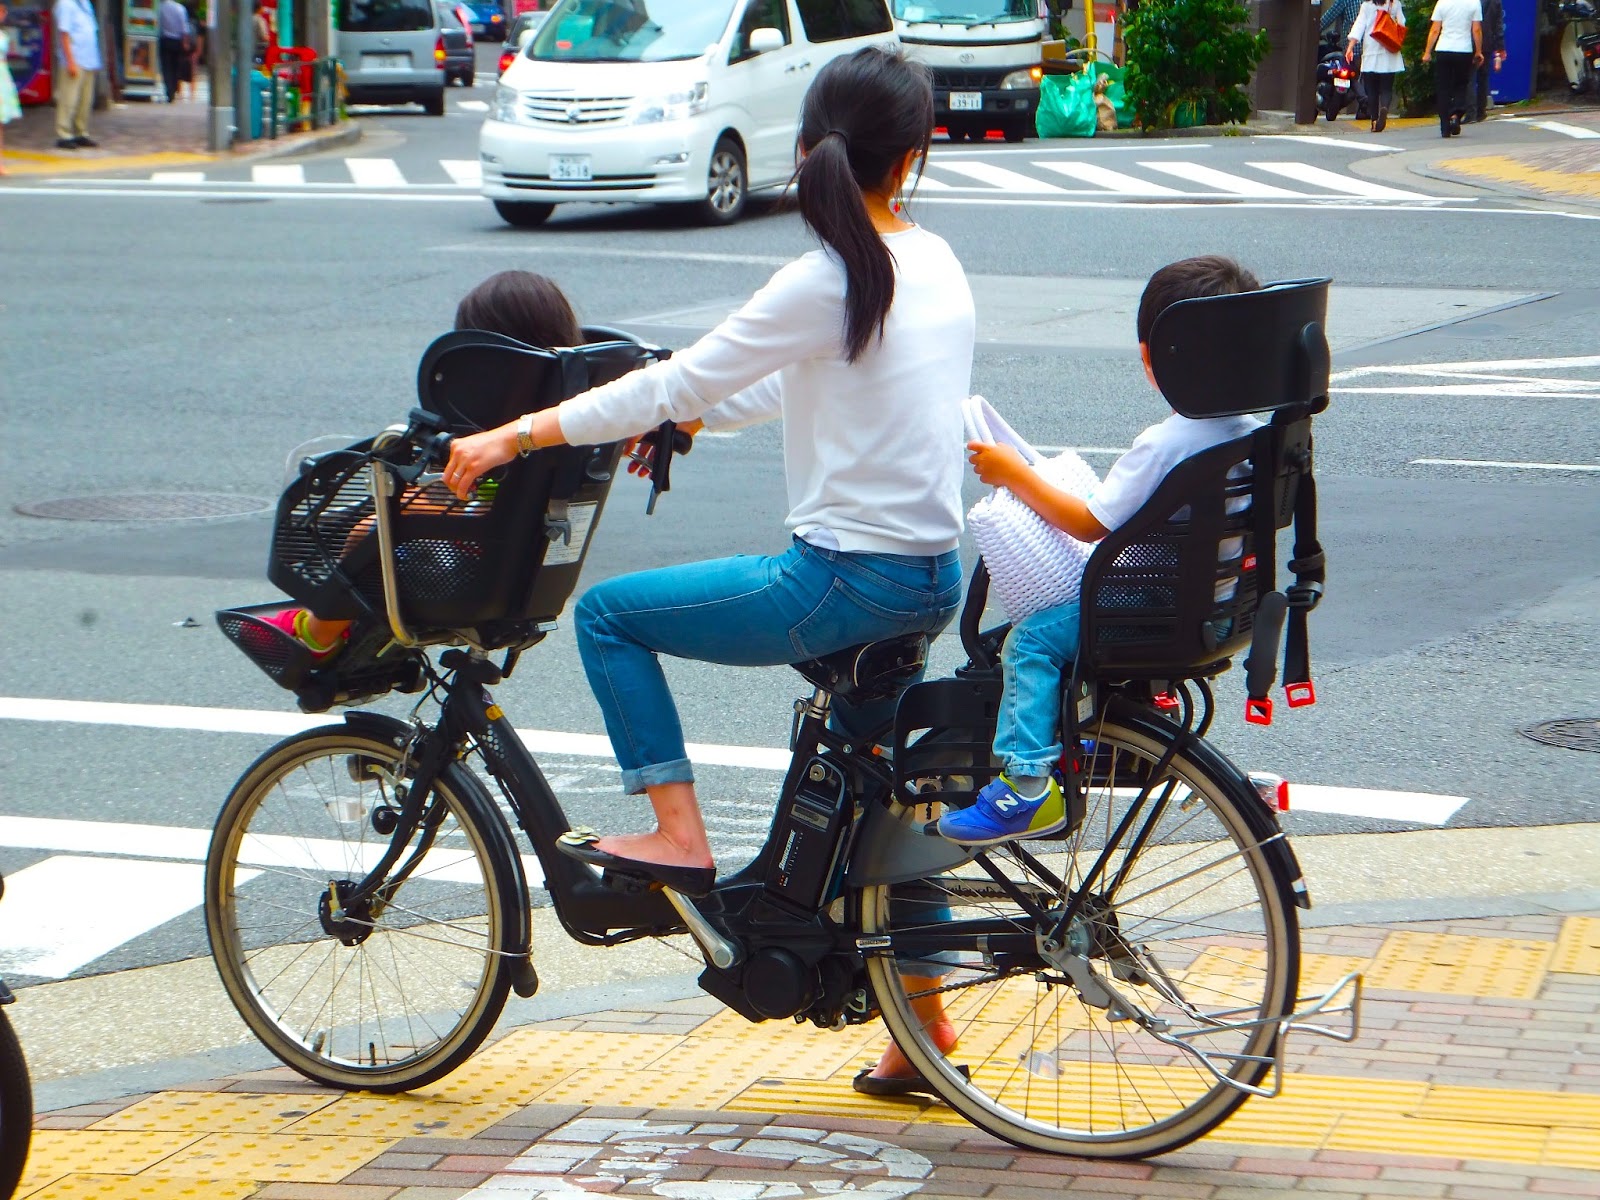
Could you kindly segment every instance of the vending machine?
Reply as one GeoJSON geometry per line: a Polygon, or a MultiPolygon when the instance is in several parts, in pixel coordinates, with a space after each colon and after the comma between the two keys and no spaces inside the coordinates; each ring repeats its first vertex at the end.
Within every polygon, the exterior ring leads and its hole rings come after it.
{"type": "Polygon", "coordinates": [[[10,7],[7,24],[12,34],[7,64],[11,70],[21,103],[25,105],[42,105],[52,103],[52,86],[51,21],[49,12],[41,8],[10,7]]]}

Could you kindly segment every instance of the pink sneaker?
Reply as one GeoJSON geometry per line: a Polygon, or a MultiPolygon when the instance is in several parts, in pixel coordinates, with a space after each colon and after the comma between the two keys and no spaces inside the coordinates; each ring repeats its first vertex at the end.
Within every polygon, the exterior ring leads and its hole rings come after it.
{"type": "Polygon", "coordinates": [[[320,663],[329,659],[337,653],[348,639],[348,630],[344,631],[335,645],[325,650],[318,650],[309,643],[302,630],[303,618],[308,615],[305,609],[294,608],[282,610],[263,620],[290,638],[305,646],[312,656],[314,662],[320,663]]]}

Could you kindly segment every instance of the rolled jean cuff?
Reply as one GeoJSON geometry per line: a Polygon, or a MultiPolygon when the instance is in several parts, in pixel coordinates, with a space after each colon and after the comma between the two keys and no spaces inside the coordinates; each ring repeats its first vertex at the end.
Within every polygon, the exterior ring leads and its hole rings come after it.
{"type": "Polygon", "coordinates": [[[1009,759],[1005,761],[1003,769],[1006,776],[1013,780],[1020,777],[1039,778],[1048,777],[1060,761],[1063,750],[1059,744],[1054,749],[1054,753],[1042,761],[1031,762],[1009,759]]]}
{"type": "Polygon", "coordinates": [[[625,795],[636,795],[644,792],[647,787],[677,783],[694,783],[694,777],[691,762],[687,757],[635,769],[624,769],[621,774],[625,795]]]}

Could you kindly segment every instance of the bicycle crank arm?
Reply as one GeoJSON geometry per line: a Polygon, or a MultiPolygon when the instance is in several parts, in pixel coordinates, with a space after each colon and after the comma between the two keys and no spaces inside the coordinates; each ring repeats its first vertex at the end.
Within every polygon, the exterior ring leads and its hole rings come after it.
{"type": "Polygon", "coordinates": [[[716,931],[700,912],[691,899],[669,888],[663,888],[662,892],[682,919],[689,933],[700,946],[711,964],[720,970],[729,970],[741,960],[742,954],[740,947],[716,931]]]}

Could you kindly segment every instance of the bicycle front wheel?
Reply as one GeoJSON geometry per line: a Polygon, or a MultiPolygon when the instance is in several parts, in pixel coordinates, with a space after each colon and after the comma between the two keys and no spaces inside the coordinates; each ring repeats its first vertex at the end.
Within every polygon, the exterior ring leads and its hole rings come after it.
{"type": "Polygon", "coordinates": [[[0,1008],[0,1200],[10,1200],[22,1175],[29,1151],[33,1113],[31,1086],[21,1044],[4,1010],[0,1008]]]}
{"type": "Polygon", "coordinates": [[[867,966],[889,1033],[952,1107],[996,1136],[1035,1150],[1102,1158],[1138,1158],[1174,1150],[1208,1133],[1235,1110],[1265,1075],[1279,1038],[1277,1019],[1290,1013],[1298,984],[1298,929],[1290,883],[1266,844],[1276,829],[1265,809],[1249,809],[1230,766],[1203,743],[1161,765],[1174,731],[1156,720],[1128,714],[1096,728],[1085,819],[1066,839],[992,846],[984,857],[1005,885],[975,862],[925,881],[863,889],[861,932],[889,939],[867,966]],[[914,1013],[913,1000],[926,1010],[937,992],[958,1041],[947,1055],[949,1027],[930,1033],[914,1013]],[[1058,943],[1053,937],[1074,896],[1079,905],[1058,943]]]}
{"type": "Polygon", "coordinates": [[[520,949],[525,884],[511,837],[487,793],[460,764],[448,765],[425,800],[416,830],[374,894],[348,900],[390,847],[409,780],[403,750],[394,742],[340,725],[310,731],[274,746],[245,773],[223,805],[212,839],[206,870],[206,919],[212,952],[228,995],[253,1032],[277,1057],[309,1078],[332,1086],[391,1092],[422,1085],[448,1073],[466,1059],[488,1034],[504,1004],[511,981],[510,954],[520,949]]]}

